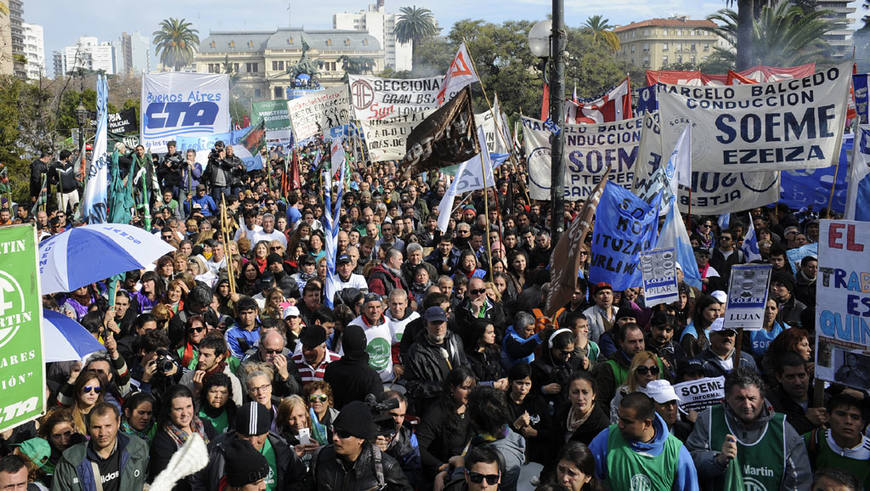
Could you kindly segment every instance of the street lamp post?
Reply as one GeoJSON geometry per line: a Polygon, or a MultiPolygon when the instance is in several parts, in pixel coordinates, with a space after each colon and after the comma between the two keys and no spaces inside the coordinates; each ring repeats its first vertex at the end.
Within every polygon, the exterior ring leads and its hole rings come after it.
{"type": "Polygon", "coordinates": [[[80,146],[84,146],[84,125],[87,123],[88,111],[81,101],[75,109],[76,118],[78,125],[79,138],[79,142],[80,146]]]}
{"type": "Polygon", "coordinates": [[[564,163],[563,159],[564,149],[564,101],[565,86],[564,78],[565,64],[564,57],[566,38],[564,19],[564,0],[552,0],[552,21],[543,21],[536,24],[529,33],[529,47],[534,55],[543,58],[549,58],[549,76],[546,82],[549,86],[549,117],[558,129],[551,136],[551,229],[552,242],[556,244],[564,228],[564,163]]]}

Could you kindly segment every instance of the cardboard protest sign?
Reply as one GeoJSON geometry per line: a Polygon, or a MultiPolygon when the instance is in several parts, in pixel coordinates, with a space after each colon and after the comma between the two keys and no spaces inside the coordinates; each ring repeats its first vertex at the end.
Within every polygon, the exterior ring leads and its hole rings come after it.
{"type": "MultiPolygon", "coordinates": [[[[565,144],[564,152],[565,160],[564,198],[570,201],[585,200],[604,177],[609,165],[612,169],[608,176],[609,181],[630,190],[634,179],[634,172],[641,136],[642,118],[612,122],[590,125],[566,124],[563,129],[565,144]]],[[[549,200],[551,183],[551,133],[540,120],[522,117],[525,152],[527,156],[529,175],[529,194],[532,199],[549,200]]]]}
{"type": "Polygon", "coordinates": [[[3,253],[0,263],[0,315],[4,320],[0,332],[0,390],[4,394],[0,406],[0,432],[40,417],[45,411],[45,365],[43,361],[43,350],[41,318],[42,309],[37,260],[38,249],[35,228],[30,224],[0,228],[0,249],[3,253]]]}
{"type": "Polygon", "coordinates": [[[698,171],[717,172],[754,172],[827,167],[836,163],[844,130],[851,79],[851,62],[834,66],[806,77],[760,84],[725,86],[693,86],[660,84],[657,96],[661,115],[664,148],[672,148],[685,122],[693,124],[696,134],[693,143],[693,168],[698,171]]]}
{"type": "Polygon", "coordinates": [[[673,386],[676,393],[680,399],[679,408],[685,412],[691,410],[700,411],[709,407],[717,404],[723,400],[725,396],[724,384],[725,376],[711,378],[704,378],[680,383],[673,386]]]}
{"type": "Polygon", "coordinates": [[[330,88],[299,98],[287,101],[287,106],[295,141],[301,141],[319,134],[326,134],[330,128],[340,126],[348,123],[351,117],[346,88],[342,86],[330,88]]]}
{"type": "MultiPolygon", "coordinates": [[[[693,161],[691,201],[692,214],[720,214],[742,209],[749,209],[763,206],[778,201],[780,188],[779,172],[743,172],[744,168],[721,172],[706,172],[694,166],[697,158],[694,154],[696,146],[707,137],[696,125],[692,140],[693,161]]],[[[666,164],[686,123],[667,125],[675,135],[666,141],[659,119],[659,113],[652,113],[644,116],[642,136],[634,169],[634,190],[646,189],[656,170],[666,164]]],[[[687,213],[689,208],[689,189],[680,187],[678,203],[681,212],[687,213]]]]}
{"type": "Polygon", "coordinates": [[[640,258],[640,267],[643,279],[644,299],[646,307],[652,307],[659,304],[667,304],[677,301],[679,297],[678,284],[676,274],[676,253],[674,248],[668,249],[658,249],[642,252],[640,258]]]}
{"type": "Polygon", "coordinates": [[[423,109],[416,111],[411,111],[403,114],[381,119],[360,120],[364,135],[364,140],[372,162],[401,159],[405,156],[407,139],[413,129],[434,112],[434,109],[423,109]]]}
{"type": "Polygon", "coordinates": [[[768,295],[770,278],[773,267],[769,264],[743,264],[732,266],[729,284],[727,304],[725,311],[724,328],[731,329],[759,330],[763,328],[764,316],[768,295]]]}
{"type": "Polygon", "coordinates": [[[638,267],[641,251],[654,249],[657,238],[658,210],[660,201],[658,197],[650,205],[628,191],[608,181],[597,208],[592,242],[589,275],[591,283],[605,282],[610,283],[613,289],[618,291],[643,284],[642,273],[638,267]]]}
{"type": "Polygon", "coordinates": [[[821,220],[819,239],[819,270],[817,284],[816,352],[815,378],[838,383],[864,390],[870,385],[870,323],[867,319],[870,314],[870,245],[870,229],[865,223],[846,220],[821,220]]]}

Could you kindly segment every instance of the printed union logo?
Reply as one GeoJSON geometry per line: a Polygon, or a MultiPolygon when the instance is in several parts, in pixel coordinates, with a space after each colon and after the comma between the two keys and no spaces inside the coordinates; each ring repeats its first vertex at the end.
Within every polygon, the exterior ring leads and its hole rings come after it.
{"type": "Polygon", "coordinates": [[[391,348],[389,342],[382,338],[379,337],[374,339],[367,345],[366,350],[370,357],[370,366],[378,371],[386,369],[389,365],[391,354],[391,348]]]}
{"type": "Polygon", "coordinates": [[[374,90],[368,82],[364,80],[356,80],[351,85],[351,100],[354,107],[360,110],[368,108],[374,101],[374,90]]]}
{"type": "Polygon", "coordinates": [[[653,487],[650,479],[645,475],[641,474],[637,474],[631,477],[630,484],[630,491],[652,491],[653,487]]]}
{"type": "Polygon", "coordinates": [[[12,340],[17,332],[22,321],[29,320],[30,316],[26,311],[23,291],[14,277],[4,271],[0,270],[0,321],[0,347],[2,347],[12,340]]]}
{"type": "Polygon", "coordinates": [[[760,482],[753,478],[744,476],[744,491],[766,491],[765,485],[764,487],[760,482]]]}

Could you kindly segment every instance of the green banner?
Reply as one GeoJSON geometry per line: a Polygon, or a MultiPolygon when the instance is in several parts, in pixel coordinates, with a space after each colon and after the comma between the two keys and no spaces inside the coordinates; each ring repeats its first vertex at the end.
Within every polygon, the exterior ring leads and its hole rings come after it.
{"type": "Polygon", "coordinates": [[[0,432],[37,418],[43,414],[45,409],[45,373],[43,361],[41,317],[42,312],[37,259],[38,251],[35,228],[31,225],[0,227],[0,389],[3,395],[0,404],[0,432]]]}
{"type": "Polygon", "coordinates": [[[252,105],[252,126],[257,126],[260,121],[265,121],[265,130],[272,130],[289,129],[291,126],[286,100],[272,100],[268,101],[254,102],[252,105]]]}

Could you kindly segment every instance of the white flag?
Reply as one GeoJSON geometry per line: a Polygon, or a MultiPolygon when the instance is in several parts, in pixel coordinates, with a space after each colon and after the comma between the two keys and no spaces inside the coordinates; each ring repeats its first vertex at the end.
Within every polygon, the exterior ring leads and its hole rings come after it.
{"type": "MultiPolygon", "coordinates": [[[[481,152],[470,159],[460,164],[456,172],[456,176],[437,207],[439,212],[437,227],[443,234],[447,230],[451,213],[456,196],[461,193],[487,188],[495,184],[493,173],[492,164],[489,154],[484,147],[481,152]]],[[[485,142],[482,128],[478,128],[478,138],[485,142]]]]}
{"type": "Polygon", "coordinates": [[[81,217],[90,224],[106,222],[108,193],[108,173],[111,156],[107,152],[107,139],[108,115],[107,111],[108,91],[108,85],[105,76],[97,76],[97,131],[93,148],[92,160],[87,169],[87,184],[82,201],[81,210],[81,217]]]}
{"type": "Polygon", "coordinates": [[[666,168],[666,172],[671,182],[671,188],[676,196],[678,189],[677,185],[681,185],[691,188],[692,128],[691,124],[687,124],[678,140],[670,157],[666,168]]]}
{"type": "Polygon", "coordinates": [[[469,84],[480,81],[472,65],[471,59],[463,42],[442,81],[441,88],[437,95],[437,101],[439,106],[443,105],[446,101],[450,100],[450,94],[454,94],[469,84]]]}
{"type": "Polygon", "coordinates": [[[745,234],[742,245],[742,249],[744,253],[746,264],[756,260],[761,260],[762,258],[759,248],[752,218],[750,213],[749,218],[748,228],[745,234]]]}

